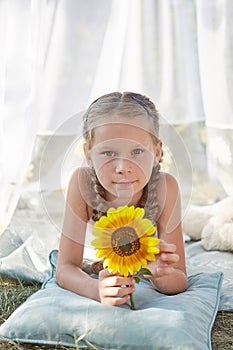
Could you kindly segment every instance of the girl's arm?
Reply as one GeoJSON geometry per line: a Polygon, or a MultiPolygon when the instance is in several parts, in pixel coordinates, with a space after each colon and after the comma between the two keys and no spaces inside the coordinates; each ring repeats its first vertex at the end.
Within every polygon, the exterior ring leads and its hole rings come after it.
{"type": "Polygon", "coordinates": [[[129,298],[129,294],[134,291],[134,279],[109,274],[107,269],[100,273],[99,279],[92,278],[82,270],[82,264],[86,230],[86,225],[89,219],[88,208],[86,201],[89,192],[86,173],[84,169],[77,169],[72,176],[68,186],[65,211],[62,234],[60,241],[56,277],[57,282],[62,288],[67,289],[78,294],[109,305],[119,305],[125,303],[129,298]],[[128,285],[128,287],[123,286],[128,285]]]}
{"type": "Polygon", "coordinates": [[[187,288],[187,279],[185,261],[185,256],[181,220],[181,216],[180,195],[178,185],[175,179],[171,175],[163,174],[159,186],[158,192],[159,202],[161,210],[157,225],[160,242],[159,246],[160,250],[160,254],[156,257],[156,261],[148,263],[149,268],[154,276],[151,279],[157,290],[165,294],[176,294],[185,291],[187,288]]]}
{"type": "Polygon", "coordinates": [[[98,300],[98,282],[82,271],[83,250],[84,250],[86,226],[88,219],[88,215],[87,204],[83,197],[88,194],[87,182],[85,179],[85,171],[81,168],[75,170],[70,179],[66,196],[66,201],[62,232],[59,248],[57,268],[56,277],[58,284],[62,287],[78,294],[86,296],[96,300],[98,300]]]}

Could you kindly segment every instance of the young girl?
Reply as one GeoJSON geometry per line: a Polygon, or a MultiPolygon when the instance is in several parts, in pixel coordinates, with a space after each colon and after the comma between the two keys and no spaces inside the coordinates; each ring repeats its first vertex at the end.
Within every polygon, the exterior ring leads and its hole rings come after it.
{"type": "Polygon", "coordinates": [[[155,289],[165,294],[175,294],[185,291],[187,287],[187,280],[181,222],[180,195],[176,180],[169,174],[160,172],[160,163],[162,155],[162,143],[159,139],[159,119],[158,112],[154,104],[145,96],[129,92],[121,93],[115,92],[100,97],[91,104],[84,116],[83,136],[85,141],[84,150],[88,166],[76,169],[71,177],[67,192],[66,205],[63,228],[59,250],[56,280],[61,287],[108,305],[122,305],[128,301],[131,293],[135,291],[135,278],[110,273],[107,268],[100,270],[98,278],[93,278],[82,270],[84,248],[87,241],[86,232],[87,224],[97,220],[111,207],[127,206],[144,207],[146,216],[156,223],[158,236],[160,240],[159,247],[160,253],[156,256],[156,260],[148,263],[148,267],[152,274],[145,277],[150,279],[155,289]]]}

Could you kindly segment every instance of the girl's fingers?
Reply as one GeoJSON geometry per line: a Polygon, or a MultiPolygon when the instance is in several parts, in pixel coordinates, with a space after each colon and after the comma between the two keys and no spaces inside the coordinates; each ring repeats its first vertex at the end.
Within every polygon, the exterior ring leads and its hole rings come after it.
{"type": "Polygon", "coordinates": [[[129,286],[131,287],[109,287],[105,288],[102,292],[102,295],[105,297],[123,297],[132,293],[135,291],[135,287],[133,286],[129,286]]]}
{"type": "Polygon", "coordinates": [[[121,305],[127,302],[130,298],[129,294],[133,293],[135,290],[135,285],[134,287],[135,282],[134,278],[130,277],[124,277],[120,275],[114,275],[109,272],[107,268],[99,272],[99,290],[100,300],[102,304],[115,306],[117,305],[121,305]]]}
{"type": "Polygon", "coordinates": [[[106,286],[117,286],[128,285],[130,286],[135,284],[135,281],[133,277],[125,277],[118,275],[114,275],[110,273],[109,273],[108,269],[105,269],[101,271],[99,275],[99,279],[102,281],[104,280],[105,287],[106,286]]]}
{"type": "Polygon", "coordinates": [[[171,254],[171,253],[169,254],[163,253],[160,255],[160,259],[164,262],[173,263],[177,263],[179,260],[179,255],[177,254],[171,254]]]}
{"type": "MultiPolygon", "coordinates": [[[[162,253],[157,257],[156,261],[148,263],[148,268],[149,266],[150,270],[154,276],[160,277],[164,275],[168,275],[173,273],[174,271],[174,266],[179,260],[179,255],[170,253],[162,253]]],[[[148,276],[143,276],[146,278],[151,278],[148,276]]]]}
{"type": "Polygon", "coordinates": [[[169,244],[162,241],[161,240],[158,246],[160,250],[160,253],[175,253],[176,249],[176,245],[174,244],[169,244]]]}

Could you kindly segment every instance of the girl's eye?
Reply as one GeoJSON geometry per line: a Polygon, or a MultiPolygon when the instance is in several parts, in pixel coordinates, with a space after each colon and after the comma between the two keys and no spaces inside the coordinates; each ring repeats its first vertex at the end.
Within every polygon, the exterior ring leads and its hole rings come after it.
{"type": "Polygon", "coordinates": [[[110,157],[112,157],[116,154],[112,151],[105,151],[104,150],[103,155],[110,157]]]}
{"type": "Polygon", "coordinates": [[[133,155],[138,155],[144,152],[142,151],[144,150],[137,148],[139,149],[134,149],[132,152],[133,155]]]}

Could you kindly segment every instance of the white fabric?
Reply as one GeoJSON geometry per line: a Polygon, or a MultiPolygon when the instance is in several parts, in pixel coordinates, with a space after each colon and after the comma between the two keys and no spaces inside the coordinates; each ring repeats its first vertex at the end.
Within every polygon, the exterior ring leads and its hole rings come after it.
{"type": "Polygon", "coordinates": [[[233,5],[232,1],[226,0],[208,0],[204,1],[200,0],[196,0],[197,22],[197,33],[199,53],[199,65],[202,91],[202,95],[207,125],[216,127],[233,129],[233,104],[231,91],[233,82],[232,75],[233,64],[232,57],[232,43],[233,37],[231,20],[233,11],[233,5]]]}
{"type": "MultiPolygon", "coordinates": [[[[233,173],[232,156],[233,103],[231,98],[232,84],[233,55],[231,21],[233,10],[233,2],[229,0],[189,0],[101,0],[101,5],[94,0],[10,0],[1,0],[0,5],[0,43],[1,47],[0,64],[0,181],[1,188],[0,209],[0,224],[6,227],[13,213],[22,189],[30,160],[36,134],[73,135],[76,129],[69,121],[73,115],[78,114],[78,123],[80,128],[81,113],[92,100],[104,93],[115,90],[131,90],[143,93],[151,97],[156,103],[166,122],[175,126],[174,133],[178,133],[184,142],[184,150],[178,154],[178,171],[181,175],[181,179],[194,201],[205,202],[227,194],[232,194],[232,177],[233,173]],[[191,168],[182,165],[183,153],[190,161],[191,168]],[[183,180],[192,178],[193,186],[183,180]],[[210,182],[216,186],[216,190],[208,187],[210,182]],[[199,197],[204,192],[203,198],[197,198],[197,192],[199,197]]],[[[176,144],[166,142],[171,158],[177,159],[176,144]]],[[[167,162],[168,171],[174,169],[167,162]]],[[[56,187],[61,183],[53,182],[56,187]]]]}
{"type": "Polygon", "coordinates": [[[207,250],[233,251],[233,196],[229,196],[228,198],[223,199],[223,200],[211,205],[201,206],[190,206],[184,218],[183,223],[183,228],[186,234],[193,240],[201,240],[203,247],[207,250]]]}
{"type": "Polygon", "coordinates": [[[92,232],[93,230],[93,223],[91,220],[87,225],[85,240],[84,253],[84,258],[94,260],[98,260],[95,254],[96,254],[96,250],[94,248],[91,243],[96,237],[94,236],[92,232]]]}

